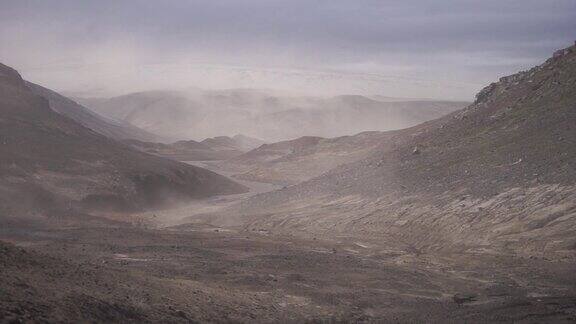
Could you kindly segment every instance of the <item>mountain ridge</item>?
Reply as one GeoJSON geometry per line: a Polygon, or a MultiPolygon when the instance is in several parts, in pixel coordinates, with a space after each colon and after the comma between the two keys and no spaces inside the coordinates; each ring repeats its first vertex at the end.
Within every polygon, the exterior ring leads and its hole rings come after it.
{"type": "Polygon", "coordinates": [[[86,127],[91,129],[103,135],[114,139],[121,140],[132,139],[141,141],[158,142],[165,141],[160,137],[129,124],[123,124],[99,115],[72,100],[44,87],[27,81],[26,85],[36,94],[46,98],[50,102],[50,107],[60,114],[64,115],[72,119],[86,127]]]}
{"type": "MultiPolygon", "coordinates": [[[[4,65],[0,65],[0,207],[3,222],[23,222],[30,220],[51,223],[44,217],[58,211],[58,215],[80,215],[84,213],[97,213],[120,212],[121,218],[133,211],[160,207],[177,201],[214,195],[244,192],[246,188],[224,177],[210,171],[139,152],[100,134],[53,110],[47,99],[32,92],[17,71],[4,65]]],[[[56,225],[58,219],[52,219],[56,225]]]]}
{"type": "Polygon", "coordinates": [[[217,218],[216,222],[289,233],[313,233],[331,236],[344,234],[378,238],[425,250],[444,249],[490,249],[497,251],[511,250],[520,253],[562,253],[573,255],[576,242],[572,234],[576,227],[575,206],[576,117],[576,46],[562,50],[563,55],[554,57],[533,69],[506,77],[480,91],[476,103],[444,117],[407,129],[389,132],[389,136],[372,156],[360,161],[338,167],[321,176],[292,187],[254,197],[239,206],[241,218],[217,218]]]}

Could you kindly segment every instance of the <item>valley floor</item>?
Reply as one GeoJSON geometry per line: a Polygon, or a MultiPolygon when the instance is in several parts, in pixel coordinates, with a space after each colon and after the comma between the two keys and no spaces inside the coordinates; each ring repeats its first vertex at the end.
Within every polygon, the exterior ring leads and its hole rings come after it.
{"type": "Polygon", "coordinates": [[[236,182],[241,184],[250,190],[245,193],[230,195],[221,195],[203,199],[199,199],[168,209],[142,213],[136,217],[140,219],[146,227],[163,228],[171,227],[189,223],[198,219],[202,220],[202,216],[218,212],[233,204],[249,198],[255,195],[271,191],[282,188],[282,186],[268,183],[244,180],[233,178],[233,176],[237,172],[222,169],[217,161],[189,161],[188,164],[208,169],[227,177],[236,182]]]}
{"type": "Polygon", "coordinates": [[[572,322],[576,320],[576,264],[564,261],[484,254],[430,255],[409,251],[388,250],[382,246],[345,238],[329,240],[276,237],[198,225],[188,225],[175,229],[149,230],[130,227],[102,227],[45,231],[26,233],[5,229],[0,232],[0,239],[25,247],[25,251],[1,244],[0,323],[18,318],[34,322],[118,321],[123,322],[342,322],[572,322]]]}
{"type": "Polygon", "coordinates": [[[576,265],[573,259],[548,259],[544,257],[524,257],[483,252],[451,254],[427,254],[415,249],[398,249],[378,240],[354,237],[312,237],[271,235],[265,231],[244,231],[237,228],[223,228],[201,223],[202,215],[217,211],[256,194],[272,190],[277,186],[244,181],[250,193],[204,199],[175,209],[139,215],[148,222],[142,228],[118,225],[31,231],[0,229],[0,241],[11,242],[20,248],[0,243],[0,322],[8,323],[15,319],[33,322],[243,322],[321,323],[332,322],[453,322],[457,323],[492,322],[576,322],[576,265]]]}

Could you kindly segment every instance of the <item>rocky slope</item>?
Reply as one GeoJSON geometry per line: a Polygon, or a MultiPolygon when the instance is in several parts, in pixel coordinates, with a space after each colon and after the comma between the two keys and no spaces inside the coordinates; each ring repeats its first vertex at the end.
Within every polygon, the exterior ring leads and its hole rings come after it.
{"type": "Polygon", "coordinates": [[[466,249],[480,251],[512,251],[535,255],[555,254],[561,257],[574,257],[576,248],[576,107],[576,47],[572,46],[559,52],[543,64],[527,71],[503,78],[485,88],[478,94],[476,102],[465,109],[439,119],[404,130],[392,132],[373,155],[361,161],[343,166],[300,185],[255,197],[242,205],[244,218],[226,218],[220,221],[252,228],[262,228],[293,233],[322,233],[326,235],[361,235],[394,245],[421,250],[466,249]]]}
{"type": "Polygon", "coordinates": [[[426,100],[415,100],[379,99],[360,96],[343,96],[324,98],[285,95],[269,91],[249,90],[191,91],[187,92],[167,91],[155,91],[136,93],[109,99],[77,99],[83,104],[104,116],[131,124],[148,131],[174,140],[203,138],[226,135],[241,134],[270,141],[281,141],[306,136],[335,137],[355,134],[368,130],[379,131],[403,128],[436,118],[463,107],[469,103],[426,100]]]}
{"type": "Polygon", "coordinates": [[[58,113],[51,109],[48,100],[33,93],[16,71],[4,65],[0,65],[0,213],[3,221],[9,220],[19,222],[35,216],[51,215],[54,210],[68,210],[61,215],[75,214],[71,210],[90,211],[128,211],[162,206],[170,202],[219,194],[243,192],[244,188],[226,178],[209,171],[156,157],[133,150],[97,133],[58,113]]]}

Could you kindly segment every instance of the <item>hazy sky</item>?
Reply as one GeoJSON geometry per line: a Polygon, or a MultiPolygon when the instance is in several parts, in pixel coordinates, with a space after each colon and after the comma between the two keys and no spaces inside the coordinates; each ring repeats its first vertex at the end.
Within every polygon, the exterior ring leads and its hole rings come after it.
{"type": "Polygon", "coordinates": [[[391,96],[469,99],[483,86],[499,77],[538,64],[556,49],[570,45],[576,38],[576,0],[441,0],[435,1],[335,0],[72,0],[0,0],[0,61],[16,68],[28,79],[58,90],[86,95],[106,95],[146,89],[186,87],[215,88],[254,87],[305,91],[311,93],[359,93],[391,96]]]}

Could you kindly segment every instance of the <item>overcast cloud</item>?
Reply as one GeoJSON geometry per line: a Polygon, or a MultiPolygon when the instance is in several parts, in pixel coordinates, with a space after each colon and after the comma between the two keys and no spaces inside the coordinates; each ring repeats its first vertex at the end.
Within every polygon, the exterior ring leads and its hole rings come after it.
{"type": "Polygon", "coordinates": [[[143,0],[0,0],[0,62],[17,68],[28,79],[61,91],[90,95],[108,95],[147,89],[196,87],[205,88],[257,87],[301,91],[322,94],[345,93],[381,94],[386,96],[468,99],[485,84],[501,76],[538,64],[556,49],[570,45],[576,38],[576,0],[489,0],[479,1],[457,0],[428,1],[316,0],[165,0],[161,1],[143,0]]]}

